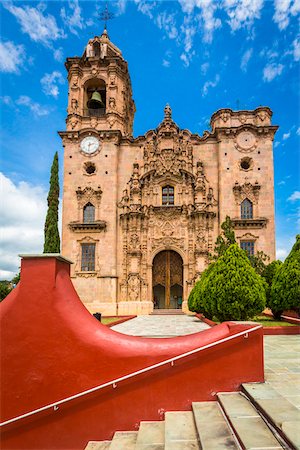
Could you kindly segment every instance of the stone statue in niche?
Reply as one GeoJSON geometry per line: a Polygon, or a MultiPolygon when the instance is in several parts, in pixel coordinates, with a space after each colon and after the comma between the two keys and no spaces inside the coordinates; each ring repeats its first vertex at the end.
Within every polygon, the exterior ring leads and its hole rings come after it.
{"type": "Polygon", "coordinates": [[[115,99],[116,98],[110,97],[109,100],[109,108],[111,109],[115,109],[116,104],[115,99]]]}
{"type": "Polygon", "coordinates": [[[78,109],[78,100],[74,98],[71,101],[71,108],[72,112],[76,113],[78,109]]]}

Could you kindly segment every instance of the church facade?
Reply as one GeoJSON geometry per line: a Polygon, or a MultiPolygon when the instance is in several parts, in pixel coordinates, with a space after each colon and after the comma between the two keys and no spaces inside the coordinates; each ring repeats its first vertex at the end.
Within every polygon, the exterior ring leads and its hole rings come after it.
{"type": "Polygon", "coordinates": [[[72,281],[82,301],[91,312],[100,312],[105,315],[148,314],[155,308],[187,308],[187,298],[194,284],[207,265],[222,223],[227,215],[232,219],[238,244],[250,253],[263,251],[273,260],[275,256],[273,155],[273,140],[277,127],[271,124],[272,111],[267,107],[259,107],[255,110],[239,111],[220,109],[211,116],[211,131],[205,131],[202,136],[180,128],[173,120],[170,106],[165,106],[161,123],[144,135],[134,138],[132,133],[135,108],[127,62],[123,59],[121,51],[110,41],[106,31],[102,35],[90,40],[82,57],[67,58],[69,93],[66,131],[60,132],[64,148],[64,172],[62,254],[74,262],[71,269],[72,281]]]}

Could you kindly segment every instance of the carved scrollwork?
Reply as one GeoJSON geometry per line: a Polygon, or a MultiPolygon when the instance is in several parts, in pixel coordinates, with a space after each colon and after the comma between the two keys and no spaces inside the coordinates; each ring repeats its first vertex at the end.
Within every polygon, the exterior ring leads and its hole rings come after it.
{"type": "Polygon", "coordinates": [[[233,190],[236,203],[239,204],[246,198],[250,200],[254,203],[258,203],[259,194],[261,187],[257,181],[253,184],[249,182],[246,181],[243,185],[240,184],[236,181],[235,185],[233,186],[233,190]]]}

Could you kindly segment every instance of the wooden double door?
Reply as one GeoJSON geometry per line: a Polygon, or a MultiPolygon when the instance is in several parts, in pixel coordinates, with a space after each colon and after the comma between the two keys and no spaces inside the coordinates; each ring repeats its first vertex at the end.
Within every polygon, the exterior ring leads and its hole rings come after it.
{"type": "Polygon", "coordinates": [[[183,262],[181,257],[177,252],[170,250],[165,250],[156,255],[153,261],[152,273],[153,283],[152,282],[153,290],[153,296],[154,308],[167,309],[172,309],[181,308],[183,297],[183,262]]]}

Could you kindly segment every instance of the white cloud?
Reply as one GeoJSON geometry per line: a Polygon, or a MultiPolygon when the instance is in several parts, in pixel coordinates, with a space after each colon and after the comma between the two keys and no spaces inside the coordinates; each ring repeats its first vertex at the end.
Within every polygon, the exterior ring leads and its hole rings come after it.
{"type": "Polygon", "coordinates": [[[10,279],[19,271],[20,261],[18,254],[23,253],[42,253],[43,247],[43,233],[47,207],[47,194],[41,186],[33,186],[23,181],[15,185],[8,177],[0,172],[0,182],[2,197],[0,204],[0,233],[1,241],[0,264],[1,269],[0,276],[3,279],[10,279]]]}
{"type": "Polygon", "coordinates": [[[201,69],[201,73],[202,75],[206,75],[208,71],[210,65],[207,61],[206,63],[203,63],[200,68],[201,69]]]}
{"type": "Polygon", "coordinates": [[[36,8],[31,6],[14,6],[12,3],[4,2],[3,5],[10,13],[14,15],[21,26],[22,31],[30,36],[31,39],[35,42],[41,43],[47,46],[51,46],[51,42],[65,37],[64,32],[58,27],[55,17],[49,14],[44,16],[44,4],[40,3],[36,8]]]}
{"type": "Polygon", "coordinates": [[[188,14],[187,17],[191,18],[191,15],[196,8],[200,10],[200,14],[196,14],[194,17],[196,23],[200,21],[202,22],[201,28],[204,33],[203,37],[205,42],[212,42],[213,32],[222,26],[220,18],[215,18],[215,13],[218,7],[217,1],[211,0],[179,0],[181,7],[183,12],[188,14]]]}
{"type": "Polygon", "coordinates": [[[127,1],[125,0],[119,0],[115,2],[115,3],[117,10],[117,14],[120,15],[124,13],[126,9],[127,1]]]}
{"type": "Polygon", "coordinates": [[[264,0],[224,0],[223,5],[229,17],[229,21],[228,22],[232,30],[235,31],[243,27],[251,27],[255,19],[259,19],[261,10],[263,6],[264,0]]]}
{"type": "Polygon", "coordinates": [[[242,71],[245,72],[247,71],[247,67],[250,60],[252,56],[253,52],[253,48],[248,48],[250,49],[246,50],[242,57],[241,62],[241,66],[240,66],[242,71]]]}
{"type": "Polygon", "coordinates": [[[160,29],[164,30],[170,39],[174,39],[177,38],[178,34],[175,16],[175,14],[168,14],[165,12],[163,12],[158,14],[156,18],[156,22],[159,28],[160,29]]]}
{"type": "Polygon", "coordinates": [[[278,181],[278,185],[281,186],[285,185],[287,183],[283,180],[282,179],[279,183],[278,181]]]}
{"type": "Polygon", "coordinates": [[[41,83],[43,91],[46,95],[51,96],[57,98],[59,94],[59,91],[58,84],[62,84],[64,83],[64,79],[61,73],[57,71],[55,71],[50,74],[46,73],[41,80],[41,83]]]}
{"type": "Polygon", "coordinates": [[[300,191],[294,191],[292,195],[288,198],[288,201],[292,201],[293,202],[299,200],[300,200],[300,191]]]}
{"type": "Polygon", "coordinates": [[[300,39],[298,36],[293,42],[293,56],[295,61],[299,61],[300,59],[300,39]]]}
{"type": "Polygon", "coordinates": [[[296,133],[296,134],[300,136],[300,127],[298,127],[296,133]]]}
{"type": "Polygon", "coordinates": [[[17,45],[10,41],[5,42],[0,42],[0,71],[10,73],[19,73],[19,68],[23,66],[24,61],[26,57],[25,49],[23,45],[17,45]]]}
{"type": "Polygon", "coordinates": [[[274,148],[277,148],[280,144],[279,140],[278,142],[277,140],[274,145],[274,148]]]}
{"type": "Polygon", "coordinates": [[[210,81],[205,82],[205,83],[202,90],[202,96],[206,96],[210,88],[214,88],[219,82],[220,81],[220,77],[218,73],[215,77],[215,79],[210,81]]]}
{"type": "Polygon", "coordinates": [[[286,140],[290,137],[291,133],[292,132],[287,132],[289,133],[284,133],[283,136],[283,140],[286,140]]]}
{"type": "Polygon", "coordinates": [[[66,9],[64,6],[61,10],[61,17],[64,22],[65,26],[67,26],[71,32],[72,33],[78,35],[78,33],[77,29],[81,30],[86,27],[85,26],[83,19],[81,15],[81,9],[79,5],[78,0],[72,0],[74,1],[69,1],[68,4],[69,9],[66,9]]]}
{"type": "Polygon", "coordinates": [[[30,97],[23,95],[21,96],[20,96],[16,102],[17,105],[28,107],[33,113],[36,116],[43,116],[48,115],[50,111],[45,107],[33,101],[30,97]]]}
{"type": "Polygon", "coordinates": [[[12,106],[13,104],[13,102],[10,96],[1,96],[0,98],[2,103],[8,106],[12,106]]]}
{"type": "Polygon", "coordinates": [[[155,6],[155,2],[151,2],[144,0],[134,0],[137,5],[138,5],[137,7],[138,11],[147,16],[151,19],[153,19],[154,16],[153,16],[152,12],[156,5],[155,6]]]}
{"type": "Polygon", "coordinates": [[[300,11],[300,1],[298,0],[275,0],[275,12],[273,17],[274,21],[278,24],[279,29],[282,30],[286,28],[288,26],[290,19],[291,16],[296,16],[300,11]]]}
{"type": "Polygon", "coordinates": [[[282,64],[270,63],[264,67],[263,74],[263,80],[268,82],[272,81],[275,77],[280,76],[282,72],[284,67],[282,64]]]}
{"type": "Polygon", "coordinates": [[[283,248],[276,248],[276,259],[278,259],[284,261],[287,256],[288,256],[289,252],[287,249],[283,248]]]}
{"type": "Polygon", "coordinates": [[[59,48],[54,50],[53,55],[55,60],[59,62],[62,62],[63,60],[63,49],[64,48],[60,47],[59,48]]]}

